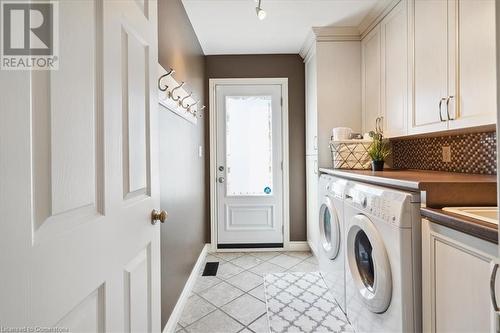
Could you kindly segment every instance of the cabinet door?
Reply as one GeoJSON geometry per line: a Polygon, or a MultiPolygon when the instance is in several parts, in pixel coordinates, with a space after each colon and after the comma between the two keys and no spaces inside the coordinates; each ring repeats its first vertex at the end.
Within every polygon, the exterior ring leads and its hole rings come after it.
{"type": "MultiPolygon", "coordinates": [[[[455,107],[456,112],[450,114],[451,119],[455,119],[449,123],[450,128],[462,128],[490,124],[494,124],[496,120],[496,58],[495,49],[496,45],[495,38],[495,0],[472,1],[468,0],[460,0],[457,7],[458,13],[458,96],[458,102],[455,107]]],[[[454,99],[449,103],[456,103],[454,99]]]]}
{"type": "Polygon", "coordinates": [[[381,115],[380,110],[380,90],[381,68],[381,54],[380,31],[380,26],[376,26],[362,41],[362,111],[362,127],[364,133],[375,129],[376,123],[376,119],[381,115]]]}
{"type": "Polygon", "coordinates": [[[410,61],[411,67],[410,84],[413,84],[412,102],[409,123],[409,133],[412,134],[443,130],[447,129],[446,114],[445,106],[443,106],[441,117],[439,107],[440,100],[448,96],[448,2],[441,0],[414,0],[409,2],[410,16],[410,39],[414,43],[410,43],[412,60],[410,61]]]}
{"type": "Polygon", "coordinates": [[[408,85],[407,73],[408,71],[408,63],[407,42],[408,38],[407,27],[407,5],[406,1],[401,1],[388,15],[381,23],[381,56],[382,54],[381,71],[382,76],[381,85],[381,101],[383,117],[384,133],[386,137],[393,137],[407,135],[408,85]]]}
{"type": "Polygon", "coordinates": [[[312,55],[305,64],[306,90],[306,155],[317,155],[318,151],[317,120],[317,65],[316,56],[312,55]]]}
{"type": "Polygon", "coordinates": [[[423,261],[422,274],[423,290],[423,332],[490,332],[491,319],[493,314],[490,302],[489,284],[492,258],[496,251],[496,245],[445,227],[430,222],[424,219],[422,225],[423,239],[422,237],[423,261]]]}
{"type": "Polygon", "coordinates": [[[306,195],[307,199],[307,239],[310,246],[312,250],[316,253],[316,244],[318,244],[319,238],[319,231],[318,216],[319,212],[318,193],[318,181],[319,177],[318,170],[318,161],[316,156],[306,156],[306,183],[307,191],[306,195]]]}

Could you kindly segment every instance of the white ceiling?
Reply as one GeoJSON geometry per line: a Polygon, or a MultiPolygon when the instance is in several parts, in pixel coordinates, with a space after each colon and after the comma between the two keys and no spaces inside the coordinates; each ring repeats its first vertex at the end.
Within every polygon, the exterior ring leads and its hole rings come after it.
{"type": "Polygon", "coordinates": [[[260,21],[257,17],[255,11],[256,4],[255,0],[183,0],[184,6],[204,51],[205,55],[224,54],[245,54],[298,53],[312,27],[333,26],[357,26],[379,0],[262,0],[262,7],[267,13],[266,20],[260,21]]]}

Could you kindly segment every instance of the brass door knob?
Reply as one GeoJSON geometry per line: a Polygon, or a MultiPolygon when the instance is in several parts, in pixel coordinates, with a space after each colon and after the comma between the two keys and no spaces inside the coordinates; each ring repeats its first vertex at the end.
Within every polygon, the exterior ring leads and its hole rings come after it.
{"type": "Polygon", "coordinates": [[[167,220],[168,216],[168,214],[166,211],[162,210],[158,210],[154,209],[151,213],[151,223],[154,225],[158,223],[158,221],[162,223],[163,223],[167,220]]]}

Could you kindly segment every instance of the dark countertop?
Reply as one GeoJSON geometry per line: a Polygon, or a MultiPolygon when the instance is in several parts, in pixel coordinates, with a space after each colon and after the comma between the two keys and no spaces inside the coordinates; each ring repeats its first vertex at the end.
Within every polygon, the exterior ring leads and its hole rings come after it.
{"type": "Polygon", "coordinates": [[[459,206],[496,206],[496,176],[445,172],[420,170],[405,170],[389,169],[382,171],[333,169],[328,169],[320,168],[321,172],[352,180],[401,189],[416,192],[426,192],[422,197],[423,204],[428,207],[437,208],[459,206]]]}
{"type": "Polygon", "coordinates": [[[422,207],[421,210],[421,215],[433,222],[485,240],[494,243],[498,244],[498,225],[486,222],[472,218],[456,214],[439,209],[427,208],[422,207]]]}

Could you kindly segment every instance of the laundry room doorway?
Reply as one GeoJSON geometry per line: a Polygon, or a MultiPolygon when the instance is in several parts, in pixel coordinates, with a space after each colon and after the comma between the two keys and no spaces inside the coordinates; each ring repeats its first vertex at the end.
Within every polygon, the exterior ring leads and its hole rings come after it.
{"type": "Polygon", "coordinates": [[[210,129],[211,217],[212,246],[216,249],[257,248],[284,248],[289,238],[288,193],[288,142],[287,79],[276,79],[210,79],[210,129]]]}

